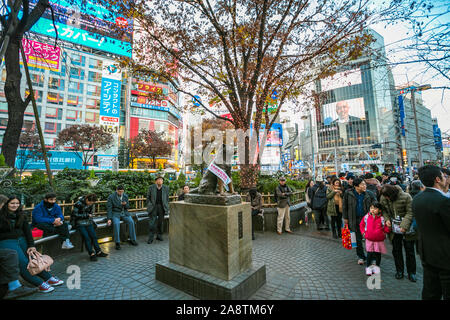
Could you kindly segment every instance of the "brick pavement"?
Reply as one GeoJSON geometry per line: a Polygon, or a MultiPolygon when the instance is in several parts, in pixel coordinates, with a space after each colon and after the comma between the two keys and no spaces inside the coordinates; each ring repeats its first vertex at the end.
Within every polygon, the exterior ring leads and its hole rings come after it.
{"type": "MultiPolygon", "coordinates": [[[[406,279],[398,280],[394,279],[395,267],[391,254],[383,255],[381,263],[381,290],[369,290],[366,285],[367,277],[364,273],[364,267],[357,265],[356,253],[343,248],[338,240],[331,239],[328,233],[314,231],[302,226],[292,235],[284,233],[280,236],[273,232],[256,233],[257,238],[253,243],[253,259],[266,263],[267,283],[251,297],[251,300],[334,300],[338,299],[351,300],[355,299],[382,300],[406,300],[420,299],[422,284],[422,269],[417,255],[417,283],[412,283],[406,279]]],[[[69,276],[66,272],[68,265],[79,265],[81,272],[81,289],[69,290],[65,284],[55,289],[52,293],[46,294],[37,293],[22,299],[27,300],[69,300],[73,299],[82,300],[195,300],[195,298],[155,280],[155,262],[168,259],[168,247],[167,234],[164,242],[155,241],[152,245],[146,244],[145,237],[138,238],[139,247],[124,244],[121,251],[115,251],[113,242],[101,245],[104,251],[111,254],[106,258],[101,258],[96,262],[90,262],[86,253],[75,252],[56,259],[51,271],[65,282],[69,276]]]]}

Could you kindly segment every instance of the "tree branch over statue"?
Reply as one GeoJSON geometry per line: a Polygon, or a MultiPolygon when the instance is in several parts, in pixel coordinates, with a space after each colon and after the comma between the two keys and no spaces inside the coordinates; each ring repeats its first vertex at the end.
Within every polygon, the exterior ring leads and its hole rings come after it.
{"type": "MultiPolygon", "coordinates": [[[[376,13],[368,8],[369,0],[335,2],[331,0],[318,2],[293,0],[219,0],[215,1],[203,0],[178,1],[174,0],[125,0],[119,3],[112,0],[98,0],[102,2],[117,5],[119,13],[126,17],[133,17],[135,22],[134,57],[122,59],[121,64],[140,74],[146,74],[162,81],[169,81],[178,91],[189,92],[190,96],[199,95],[207,98],[208,104],[215,103],[227,109],[233,120],[228,119],[236,129],[247,131],[251,127],[258,133],[262,123],[266,124],[265,130],[269,130],[274,121],[266,107],[269,103],[276,106],[275,116],[287,102],[296,103],[298,95],[310,93],[307,86],[316,80],[333,74],[345,63],[358,58],[373,39],[364,31],[370,19],[375,19],[376,13]],[[167,64],[175,65],[176,72],[167,69],[167,64]],[[180,89],[179,80],[187,85],[180,89]],[[278,96],[271,97],[275,90],[278,96]]],[[[255,186],[258,169],[259,157],[256,166],[250,162],[255,156],[249,154],[250,142],[247,138],[245,143],[246,155],[241,161],[241,180],[244,187],[255,186]]],[[[200,104],[206,111],[211,113],[209,105],[200,104]]]]}

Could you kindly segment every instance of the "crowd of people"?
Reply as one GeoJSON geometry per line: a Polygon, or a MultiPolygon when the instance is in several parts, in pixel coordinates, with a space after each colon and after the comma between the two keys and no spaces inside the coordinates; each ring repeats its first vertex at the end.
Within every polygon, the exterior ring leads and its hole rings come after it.
{"type": "MultiPolygon", "coordinates": [[[[73,250],[74,246],[70,240],[70,230],[77,230],[82,238],[90,260],[96,262],[98,257],[105,257],[109,255],[101,250],[96,233],[96,224],[93,218],[94,212],[94,206],[98,200],[96,194],[88,194],[80,197],[73,207],[70,217],[70,221],[65,221],[61,208],[57,203],[57,195],[53,193],[47,193],[44,198],[32,211],[30,224],[28,215],[24,212],[21,200],[17,195],[7,197],[0,194],[0,298],[13,299],[38,292],[45,293],[52,292],[56,286],[61,286],[64,282],[45,270],[36,275],[31,275],[28,266],[31,256],[37,251],[33,236],[32,229],[36,228],[43,231],[43,236],[58,235],[63,250],[73,250]],[[35,287],[33,288],[22,286],[18,278],[19,274],[25,280],[35,287]]],[[[128,243],[137,247],[135,224],[128,210],[130,208],[128,195],[126,194],[123,186],[119,185],[107,199],[107,226],[113,226],[113,234],[116,250],[121,250],[120,227],[121,220],[128,225],[129,235],[128,243]]],[[[164,178],[158,175],[154,184],[149,189],[147,197],[147,210],[149,218],[149,235],[147,243],[151,244],[156,236],[156,240],[163,241],[162,232],[162,222],[169,209],[169,188],[163,184],[164,178]]],[[[188,187],[184,189],[186,194],[189,191],[188,187]]]]}
{"type": "Polygon", "coordinates": [[[396,270],[395,279],[404,279],[405,263],[408,280],[416,283],[416,250],[419,252],[424,270],[424,285],[422,293],[422,299],[450,299],[450,169],[429,165],[419,168],[418,173],[409,181],[404,181],[401,174],[385,172],[378,174],[369,173],[359,176],[349,172],[325,178],[319,177],[314,181],[308,181],[305,192],[307,204],[311,211],[318,230],[331,230],[333,239],[341,237],[340,230],[345,227],[355,234],[357,263],[366,266],[365,273],[369,276],[380,272],[381,255],[387,252],[385,244],[386,237],[391,241],[396,270]]]}
{"type": "MultiPolygon", "coordinates": [[[[368,276],[380,273],[381,255],[387,252],[385,241],[387,235],[391,243],[396,270],[395,279],[404,279],[405,264],[403,247],[405,251],[407,279],[416,283],[416,247],[420,255],[424,270],[422,299],[450,299],[450,170],[428,165],[420,168],[413,180],[405,184],[401,175],[386,172],[378,174],[367,173],[359,177],[350,172],[324,178],[319,177],[307,183],[305,194],[307,204],[312,210],[317,229],[331,231],[332,237],[337,239],[342,236],[341,231],[344,226],[355,234],[357,263],[366,266],[365,272],[368,276]]],[[[108,255],[100,249],[95,229],[96,225],[93,216],[97,195],[90,194],[80,197],[74,205],[69,222],[65,221],[61,208],[56,202],[56,194],[50,193],[32,210],[31,225],[23,210],[21,201],[17,196],[5,197],[0,195],[0,297],[12,299],[36,292],[48,293],[64,282],[46,271],[32,276],[27,268],[29,257],[36,249],[31,229],[35,227],[43,231],[45,236],[57,234],[61,242],[61,248],[67,250],[74,248],[70,240],[70,229],[79,230],[91,262],[108,255]],[[19,274],[38,290],[22,286],[18,280],[19,274]]],[[[155,238],[163,242],[162,222],[169,210],[169,189],[159,175],[147,193],[147,209],[149,220],[147,244],[152,244],[155,238]]],[[[120,184],[107,200],[107,225],[112,225],[116,250],[121,250],[120,229],[121,220],[128,225],[130,245],[137,246],[135,224],[129,212],[129,198],[120,184]]],[[[281,236],[283,229],[290,234],[290,197],[294,192],[286,183],[286,177],[280,177],[279,184],[274,191],[278,214],[277,223],[277,233],[281,236]]],[[[246,199],[251,205],[252,216],[263,216],[262,197],[255,188],[251,188],[246,199]]],[[[190,188],[186,185],[177,200],[183,201],[190,188]]],[[[251,239],[255,239],[253,223],[251,239]]]]}

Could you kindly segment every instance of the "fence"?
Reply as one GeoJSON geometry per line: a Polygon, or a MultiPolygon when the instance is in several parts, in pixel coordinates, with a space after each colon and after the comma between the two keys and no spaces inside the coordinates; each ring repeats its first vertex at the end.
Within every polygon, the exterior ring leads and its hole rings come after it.
{"type": "MultiPolygon", "coordinates": [[[[133,199],[129,199],[130,207],[129,212],[146,211],[146,203],[147,197],[141,196],[133,199]]],[[[73,201],[69,202],[63,201],[62,203],[58,203],[62,210],[63,216],[68,219],[69,219],[75,203],[77,203],[73,201]]],[[[262,194],[263,207],[269,208],[276,207],[276,202],[274,202],[274,195],[269,193],[265,194],[262,194]]],[[[106,200],[96,201],[95,208],[95,215],[106,215],[107,211],[106,205],[108,204],[106,200]]],[[[291,205],[304,201],[304,191],[299,191],[293,193],[291,197],[291,205]]],[[[32,210],[33,210],[35,206],[34,204],[30,207],[24,208],[23,210],[31,214],[32,210]]],[[[178,200],[178,195],[173,195],[168,197],[170,202],[178,200]]],[[[245,201],[247,196],[246,194],[241,194],[242,200],[245,201]]]]}

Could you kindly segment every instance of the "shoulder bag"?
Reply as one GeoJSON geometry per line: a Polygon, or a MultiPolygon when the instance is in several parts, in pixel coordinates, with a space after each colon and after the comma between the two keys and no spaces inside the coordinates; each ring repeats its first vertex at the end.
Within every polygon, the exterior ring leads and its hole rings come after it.
{"type": "Polygon", "coordinates": [[[43,255],[37,251],[36,251],[29,253],[29,262],[27,268],[27,269],[32,276],[36,275],[40,273],[45,270],[46,271],[50,271],[50,267],[53,263],[53,259],[49,256],[47,255],[43,255]]]}

